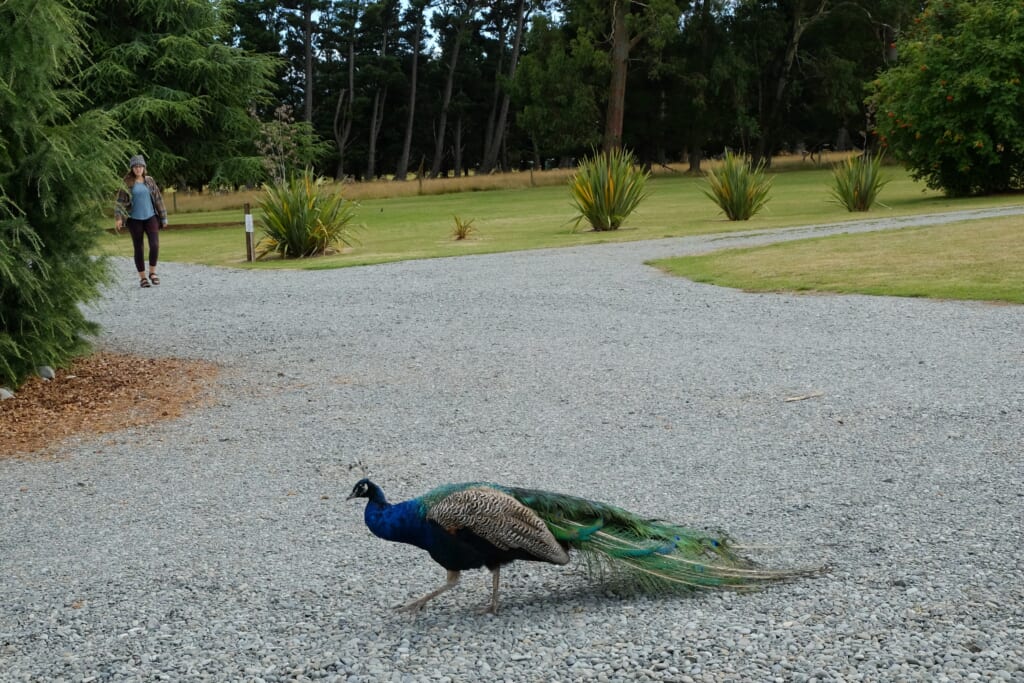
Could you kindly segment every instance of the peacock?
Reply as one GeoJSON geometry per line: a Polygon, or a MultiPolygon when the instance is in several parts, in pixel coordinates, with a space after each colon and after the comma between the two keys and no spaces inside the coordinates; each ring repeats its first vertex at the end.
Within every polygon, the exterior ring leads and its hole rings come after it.
{"type": "Polygon", "coordinates": [[[711,534],[653,519],[646,519],[616,506],[549,491],[476,482],[443,485],[413,499],[391,505],[378,485],[365,478],[356,483],[347,499],[368,498],[363,517],[370,532],[382,539],[414,545],[427,551],[432,559],[448,571],[444,585],[398,608],[403,611],[417,611],[434,598],[456,586],[463,570],[487,567],[492,573],[491,601],[484,611],[497,614],[501,566],[518,559],[564,565],[570,562],[570,549],[582,554],[592,574],[614,579],[618,584],[645,592],[663,592],[709,588],[750,589],[769,582],[807,575],[818,570],[763,570],[735,551],[724,534],[711,534]]]}

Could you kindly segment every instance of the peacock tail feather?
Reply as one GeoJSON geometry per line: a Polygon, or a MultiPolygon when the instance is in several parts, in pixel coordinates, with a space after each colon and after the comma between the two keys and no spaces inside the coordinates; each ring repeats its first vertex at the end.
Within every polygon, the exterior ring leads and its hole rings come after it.
{"type": "Polygon", "coordinates": [[[508,492],[537,513],[559,541],[578,551],[592,574],[644,592],[667,592],[708,587],[753,588],[765,583],[806,574],[802,571],[781,571],[762,569],[735,551],[729,538],[723,534],[713,534],[658,520],[644,518],[619,507],[573,496],[532,489],[508,488],[508,492]]]}
{"type": "Polygon", "coordinates": [[[509,487],[491,483],[471,482],[441,486],[420,497],[420,504],[425,512],[452,493],[475,487],[490,487],[508,494],[535,512],[543,521],[559,543],[578,552],[592,575],[623,587],[651,593],[686,591],[700,588],[721,587],[741,590],[755,588],[766,583],[815,574],[818,570],[774,570],[762,568],[736,551],[727,535],[702,531],[655,519],[647,519],[620,507],[575,496],[536,489],[509,487]]]}

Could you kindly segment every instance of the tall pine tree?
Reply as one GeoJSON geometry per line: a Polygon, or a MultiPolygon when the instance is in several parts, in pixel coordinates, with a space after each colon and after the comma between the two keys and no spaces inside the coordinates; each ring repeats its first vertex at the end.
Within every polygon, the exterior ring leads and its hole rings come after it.
{"type": "Polygon", "coordinates": [[[91,255],[101,228],[97,224],[100,205],[110,205],[128,150],[114,122],[105,114],[94,111],[72,114],[83,109],[85,101],[69,83],[82,59],[81,16],[59,0],[4,0],[0,7],[0,121],[0,384],[16,387],[39,365],[61,366],[88,347],[86,336],[97,328],[84,317],[79,304],[96,298],[107,273],[104,261],[91,255]]]}
{"type": "Polygon", "coordinates": [[[248,114],[251,107],[266,100],[273,87],[270,79],[275,72],[275,59],[226,44],[230,34],[226,5],[218,0],[155,0],[144,2],[124,2],[120,0],[79,0],[78,6],[92,17],[86,40],[94,63],[82,73],[82,88],[92,102],[109,110],[132,138],[136,138],[153,174],[165,184],[184,183],[199,187],[213,179],[229,184],[259,180],[265,171],[252,145],[259,124],[248,114]]]}

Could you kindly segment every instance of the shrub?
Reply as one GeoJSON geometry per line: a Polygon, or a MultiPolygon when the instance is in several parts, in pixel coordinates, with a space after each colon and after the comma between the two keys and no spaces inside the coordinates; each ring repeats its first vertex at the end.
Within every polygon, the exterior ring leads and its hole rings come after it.
{"type": "Polygon", "coordinates": [[[767,177],[763,160],[754,168],[744,159],[727,152],[722,166],[711,170],[707,177],[709,187],[703,192],[718,205],[731,221],[747,220],[763,208],[767,202],[771,184],[771,178],[767,177]]]}
{"type": "Polygon", "coordinates": [[[106,258],[94,258],[98,239],[103,233],[96,220],[103,208],[111,206],[129,155],[137,148],[128,144],[113,117],[97,109],[76,114],[72,110],[88,101],[76,86],[86,57],[81,46],[84,34],[83,16],[71,3],[55,0],[36,0],[32,2],[0,2],[0,154],[0,385],[16,388],[41,365],[61,367],[89,349],[90,337],[98,331],[97,325],[87,319],[83,304],[97,299],[110,274],[106,258]]]}
{"type": "Polygon", "coordinates": [[[262,236],[257,246],[259,259],[269,254],[276,254],[284,258],[301,258],[329,253],[341,245],[353,246],[358,243],[350,224],[355,215],[353,203],[345,200],[340,194],[327,192],[323,185],[324,181],[308,170],[287,180],[266,186],[264,197],[260,203],[263,215],[260,221],[262,236]]]}
{"type": "Polygon", "coordinates": [[[871,155],[865,154],[851,157],[833,168],[833,185],[831,191],[832,196],[849,211],[868,211],[875,202],[880,191],[890,181],[881,176],[881,154],[871,155]]]}
{"type": "Polygon", "coordinates": [[[570,188],[574,204],[579,214],[575,222],[576,227],[584,218],[595,231],[615,231],[647,195],[644,188],[649,174],[636,168],[633,154],[624,150],[612,150],[593,154],[584,160],[570,181],[570,188]]]}
{"type": "Polygon", "coordinates": [[[882,74],[873,84],[871,103],[876,111],[878,143],[907,165],[913,177],[952,196],[986,194],[1024,188],[1024,56],[1024,10],[1019,0],[945,0],[929,3],[906,36],[899,41],[899,65],[882,74]]]}
{"type": "Polygon", "coordinates": [[[468,238],[471,233],[478,231],[473,225],[474,219],[464,220],[457,215],[453,216],[454,222],[454,226],[451,234],[454,240],[463,240],[468,238]]]}

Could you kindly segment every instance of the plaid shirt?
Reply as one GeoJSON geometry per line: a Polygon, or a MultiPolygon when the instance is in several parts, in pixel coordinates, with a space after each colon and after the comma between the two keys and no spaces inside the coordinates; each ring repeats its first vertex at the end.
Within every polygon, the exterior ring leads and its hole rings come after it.
{"type": "MultiPolygon", "coordinates": [[[[130,189],[134,182],[134,178],[126,180],[126,187],[120,189],[117,196],[115,208],[115,216],[119,218],[126,219],[130,217],[132,208],[132,197],[130,189]]],[[[150,176],[146,175],[143,180],[150,193],[154,208],[159,216],[161,221],[162,225],[166,226],[168,222],[167,215],[161,193],[154,179],[150,176]]]]}

